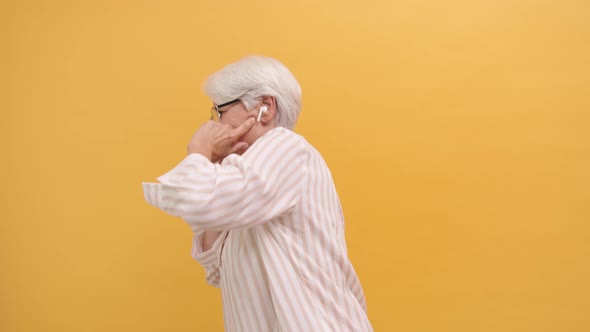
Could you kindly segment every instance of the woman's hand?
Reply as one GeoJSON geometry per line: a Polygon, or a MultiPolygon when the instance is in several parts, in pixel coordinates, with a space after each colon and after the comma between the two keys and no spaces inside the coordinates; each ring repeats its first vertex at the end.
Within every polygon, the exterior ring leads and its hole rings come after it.
{"type": "Polygon", "coordinates": [[[188,145],[187,150],[188,154],[195,153],[201,154],[208,158],[211,162],[218,162],[227,156],[233,153],[241,153],[249,147],[247,143],[238,141],[255,123],[255,118],[250,118],[235,129],[229,125],[211,121],[205,123],[195,132],[188,145]]]}

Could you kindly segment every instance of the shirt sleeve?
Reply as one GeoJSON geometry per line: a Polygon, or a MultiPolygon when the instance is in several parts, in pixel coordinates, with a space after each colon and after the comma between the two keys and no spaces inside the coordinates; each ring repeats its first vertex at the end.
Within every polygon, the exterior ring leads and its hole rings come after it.
{"type": "Polygon", "coordinates": [[[221,253],[225,239],[228,234],[227,231],[221,233],[219,237],[214,242],[210,249],[203,251],[204,230],[194,234],[192,248],[192,257],[202,266],[203,266],[206,272],[206,281],[212,286],[219,288],[220,286],[220,274],[221,258],[220,260],[221,253]]]}
{"type": "Polygon", "coordinates": [[[204,230],[215,230],[219,231],[244,228],[266,222],[292,211],[296,205],[300,196],[302,183],[306,172],[305,162],[307,154],[307,147],[299,136],[284,129],[275,134],[268,133],[253,144],[248,151],[241,156],[233,154],[225,158],[221,164],[213,164],[204,156],[197,154],[191,154],[172,170],[159,178],[160,183],[143,183],[144,195],[148,203],[174,216],[179,216],[189,224],[195,233],[204,230]]]}

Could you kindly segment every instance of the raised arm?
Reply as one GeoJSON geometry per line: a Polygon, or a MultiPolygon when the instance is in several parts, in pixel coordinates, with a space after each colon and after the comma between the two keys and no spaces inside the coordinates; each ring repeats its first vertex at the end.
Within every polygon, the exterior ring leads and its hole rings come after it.
{"type": "Polygon", "coordinates": [[[219,231],[248,227],[265,222],[289,212],[295,207],[300,196],[302,183],[306,173],[307,148],[299,136],[283,128],[278,128],[269,132],[253,144],[243,156],[233,154],[225,158],[221,164],[214,164],[201,154],[190,154],[174,169],[158,179],[161,183],[144,183],[144,194],[148,202],[172,215],[181,217],[196,231],[206,230],[219,231]]]}

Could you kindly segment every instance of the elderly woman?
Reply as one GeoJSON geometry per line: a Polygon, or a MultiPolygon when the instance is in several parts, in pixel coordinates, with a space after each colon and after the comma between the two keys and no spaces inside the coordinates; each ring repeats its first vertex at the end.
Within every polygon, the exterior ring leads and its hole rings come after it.
{"type": "Polygon", "coordinates": [[[145,199],[152,205],[172,215],[181,217],[194,231],[193,256],[206,270],[207,282],[222,289],[225,330],[230,331],[356,331],[372,331],[366,312],[365,298],[359,280],[347,255],[342,208],[330,172],[319,152],[301,136],[293,132],[301,107],[301,88],[286,66],[271,58],[251,56],[229,65],[210,76],[205,85],[205,92],[213,100],[212,119],[198,129],[188,145],[188,156],[171,171],[158,178],[160,183],[143,183],[145,199]]]}

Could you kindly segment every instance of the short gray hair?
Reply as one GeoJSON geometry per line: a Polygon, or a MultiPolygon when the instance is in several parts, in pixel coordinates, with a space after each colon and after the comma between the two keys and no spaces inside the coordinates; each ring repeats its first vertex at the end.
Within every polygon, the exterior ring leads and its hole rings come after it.
{"type": "Polygon", "coordinates": [[[211,75],[206,81],[204,85],[205,94],[211,98],[216,105],[240,98],[245,107],[249,109],[259,103],[262,96],[275,96],[277,107],[276,122],[277,126],[293,129],[298,118],[301,107],[301,87],[290,71],[280,62],[273,58],[258,56],[248,56],[234,63],[228,65],[211,75]]]}

